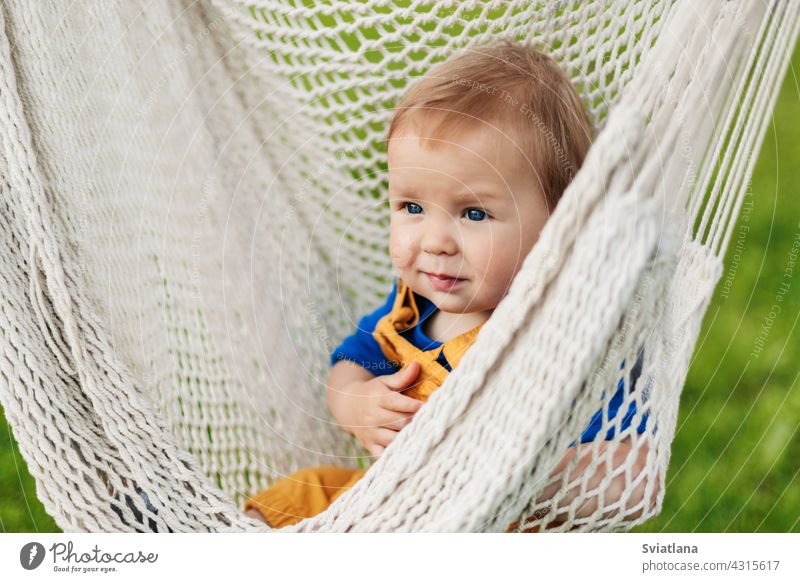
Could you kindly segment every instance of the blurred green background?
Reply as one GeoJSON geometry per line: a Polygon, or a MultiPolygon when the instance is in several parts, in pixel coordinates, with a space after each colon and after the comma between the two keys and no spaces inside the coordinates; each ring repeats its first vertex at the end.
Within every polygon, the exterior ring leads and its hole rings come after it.
{"type": "MultiPolygon", "coordinates": [[[[752,205],[746,234],[736,228],[729,245],[726,269],[707,314],[683,394],[667,480],[666,495],[661,514],[633,531],[643,532],[800,532],[800,404],[798,343],[795,329],[800,311],[800,262],[790,274],[787,270],[793,239],[800,234],[800,87],[796,73],[800,63],[800,44],[797,45],[752,177],[752,205]],[[781,309],[768,331],[763,352],[752,354],[773,305],[778,302],[781,309]],[[790,284],[781,302],[776,299],[782,282],[790,284]]],[[[17,448],[4,414],[0,414],[0,530],[4,532],[60,532],[37,498],[35,485],[17,448]]]]}

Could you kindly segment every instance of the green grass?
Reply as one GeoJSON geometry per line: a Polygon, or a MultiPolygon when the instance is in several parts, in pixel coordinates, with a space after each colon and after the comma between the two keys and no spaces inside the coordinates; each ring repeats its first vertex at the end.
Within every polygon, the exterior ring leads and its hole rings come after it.
{"type": "MultiPolygon", "coordinates": [[[[726,265],[730,265],[734,252],[740,254],[738,269],[727,268],[707,315],[683,394],[667,480],[666,496],[661,514],[635,530],[643,532],[714,531],[800,532],[800,477],[798,471],[800,452],[800,393],[796,355],[795,327],[800,310],[800,263],[785,277],[792,241],[800,232],[800,200],[795,189],[800,182],[800,91],[794,70],[800,65],[800,44],[792,57],[792,68],[784,82],[752,179],[753,206],[749,214],[750,231],[739,241],[738,230],[733,233],[726,265]],[[783,281],[790,283],[760,354],[751,354],[783,281]],[[722,283],[732,277],[726,293],[722,283]]],[[[59,531],[36,497],[35,486],[6,423],[4,414],[0,414],[0,529],[5,532],[50,532],[59,531]]]]}
{"type": "Polygon", "coordinates": [[[60,531],[54,521],[46,512],[37,497],[35,484],[19,451],[8,424],[2,407],[0,407],[0,453],[0,532],[36,532],[43,533],[60,531]]]}

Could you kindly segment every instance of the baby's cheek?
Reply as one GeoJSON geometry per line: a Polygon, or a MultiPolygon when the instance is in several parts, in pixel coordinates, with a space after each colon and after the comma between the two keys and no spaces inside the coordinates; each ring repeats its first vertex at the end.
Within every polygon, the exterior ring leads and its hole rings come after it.
{"type": "Polygon", "coordinates": [[[390,256],[397,270],[405,268],[411,265],[413,258],[413,253],[411,237],[407,234],[403,233],[392,232],[390,239],[390,256]]]}
{"type": "Polygon", "coordinates": [[[519,256],[518,241],[514,240],[507,240],[501,237],[497,237],[492,241],[488,242],[475,250],[473,264],[483,277],[486,286],[499,289],[505,289],[515,274],[519,256]]]}

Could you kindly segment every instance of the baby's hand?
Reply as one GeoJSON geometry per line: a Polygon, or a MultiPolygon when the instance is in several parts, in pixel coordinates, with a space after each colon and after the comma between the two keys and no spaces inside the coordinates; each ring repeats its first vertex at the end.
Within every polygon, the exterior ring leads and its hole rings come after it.
{"type": "Polygon", "coordinates": [[[354,434],[366,449],[377,459],[388,445],[393,441],[399,431],[410,422],[423,403],[418,400],[398,393],[413,384],[421,369],[418,362],[413,362],[399,371],[390,375],[379,376],[352,386],[348,391],[353,396],[351,410],[352,414],[348,415],[348,426],[342,427],[354,434]]]}

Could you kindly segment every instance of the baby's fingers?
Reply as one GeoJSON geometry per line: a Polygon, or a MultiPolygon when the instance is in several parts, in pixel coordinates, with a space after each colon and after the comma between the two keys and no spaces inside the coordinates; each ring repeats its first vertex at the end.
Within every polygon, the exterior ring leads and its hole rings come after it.
{"type": "Polygon", "coordinates": [[[392,374],[379,377],[380,381],[387,387],[392,390],[403,390],[409,387],[418,376],[420,371],[420,363],[413,361],[399,371],[392,374]]]}
{"type": "Polygon", "coordinates": [[[375,434],[375,440],[377,444],[384,447],[388,447],[395,438],[399,432],[390,429],[382,428],[378,428],[375,434]]]}
{"type": "Polygon", "coordinates": [[[399,432],[384,428],[378,428],[373,434],[373,441],[371,445],[368,449],[376,459],[384,449],[389,446],[399,432]]]}
{"type": "Polygon", "coordinates": [[[415,414],[422,405],[422,401],[404,395],[396,392],[389,392],[382,395],[380,401],[380,406],[390,411],[415,414]]]}
{"type": "Polygon", "coordinates": [[[410,413],[398,413],[394,411],[388,411],[387,409],[386,414],[388,420],[380,426],[396,431],[400,430],[410,423],[414,415],[410,413]]]}

